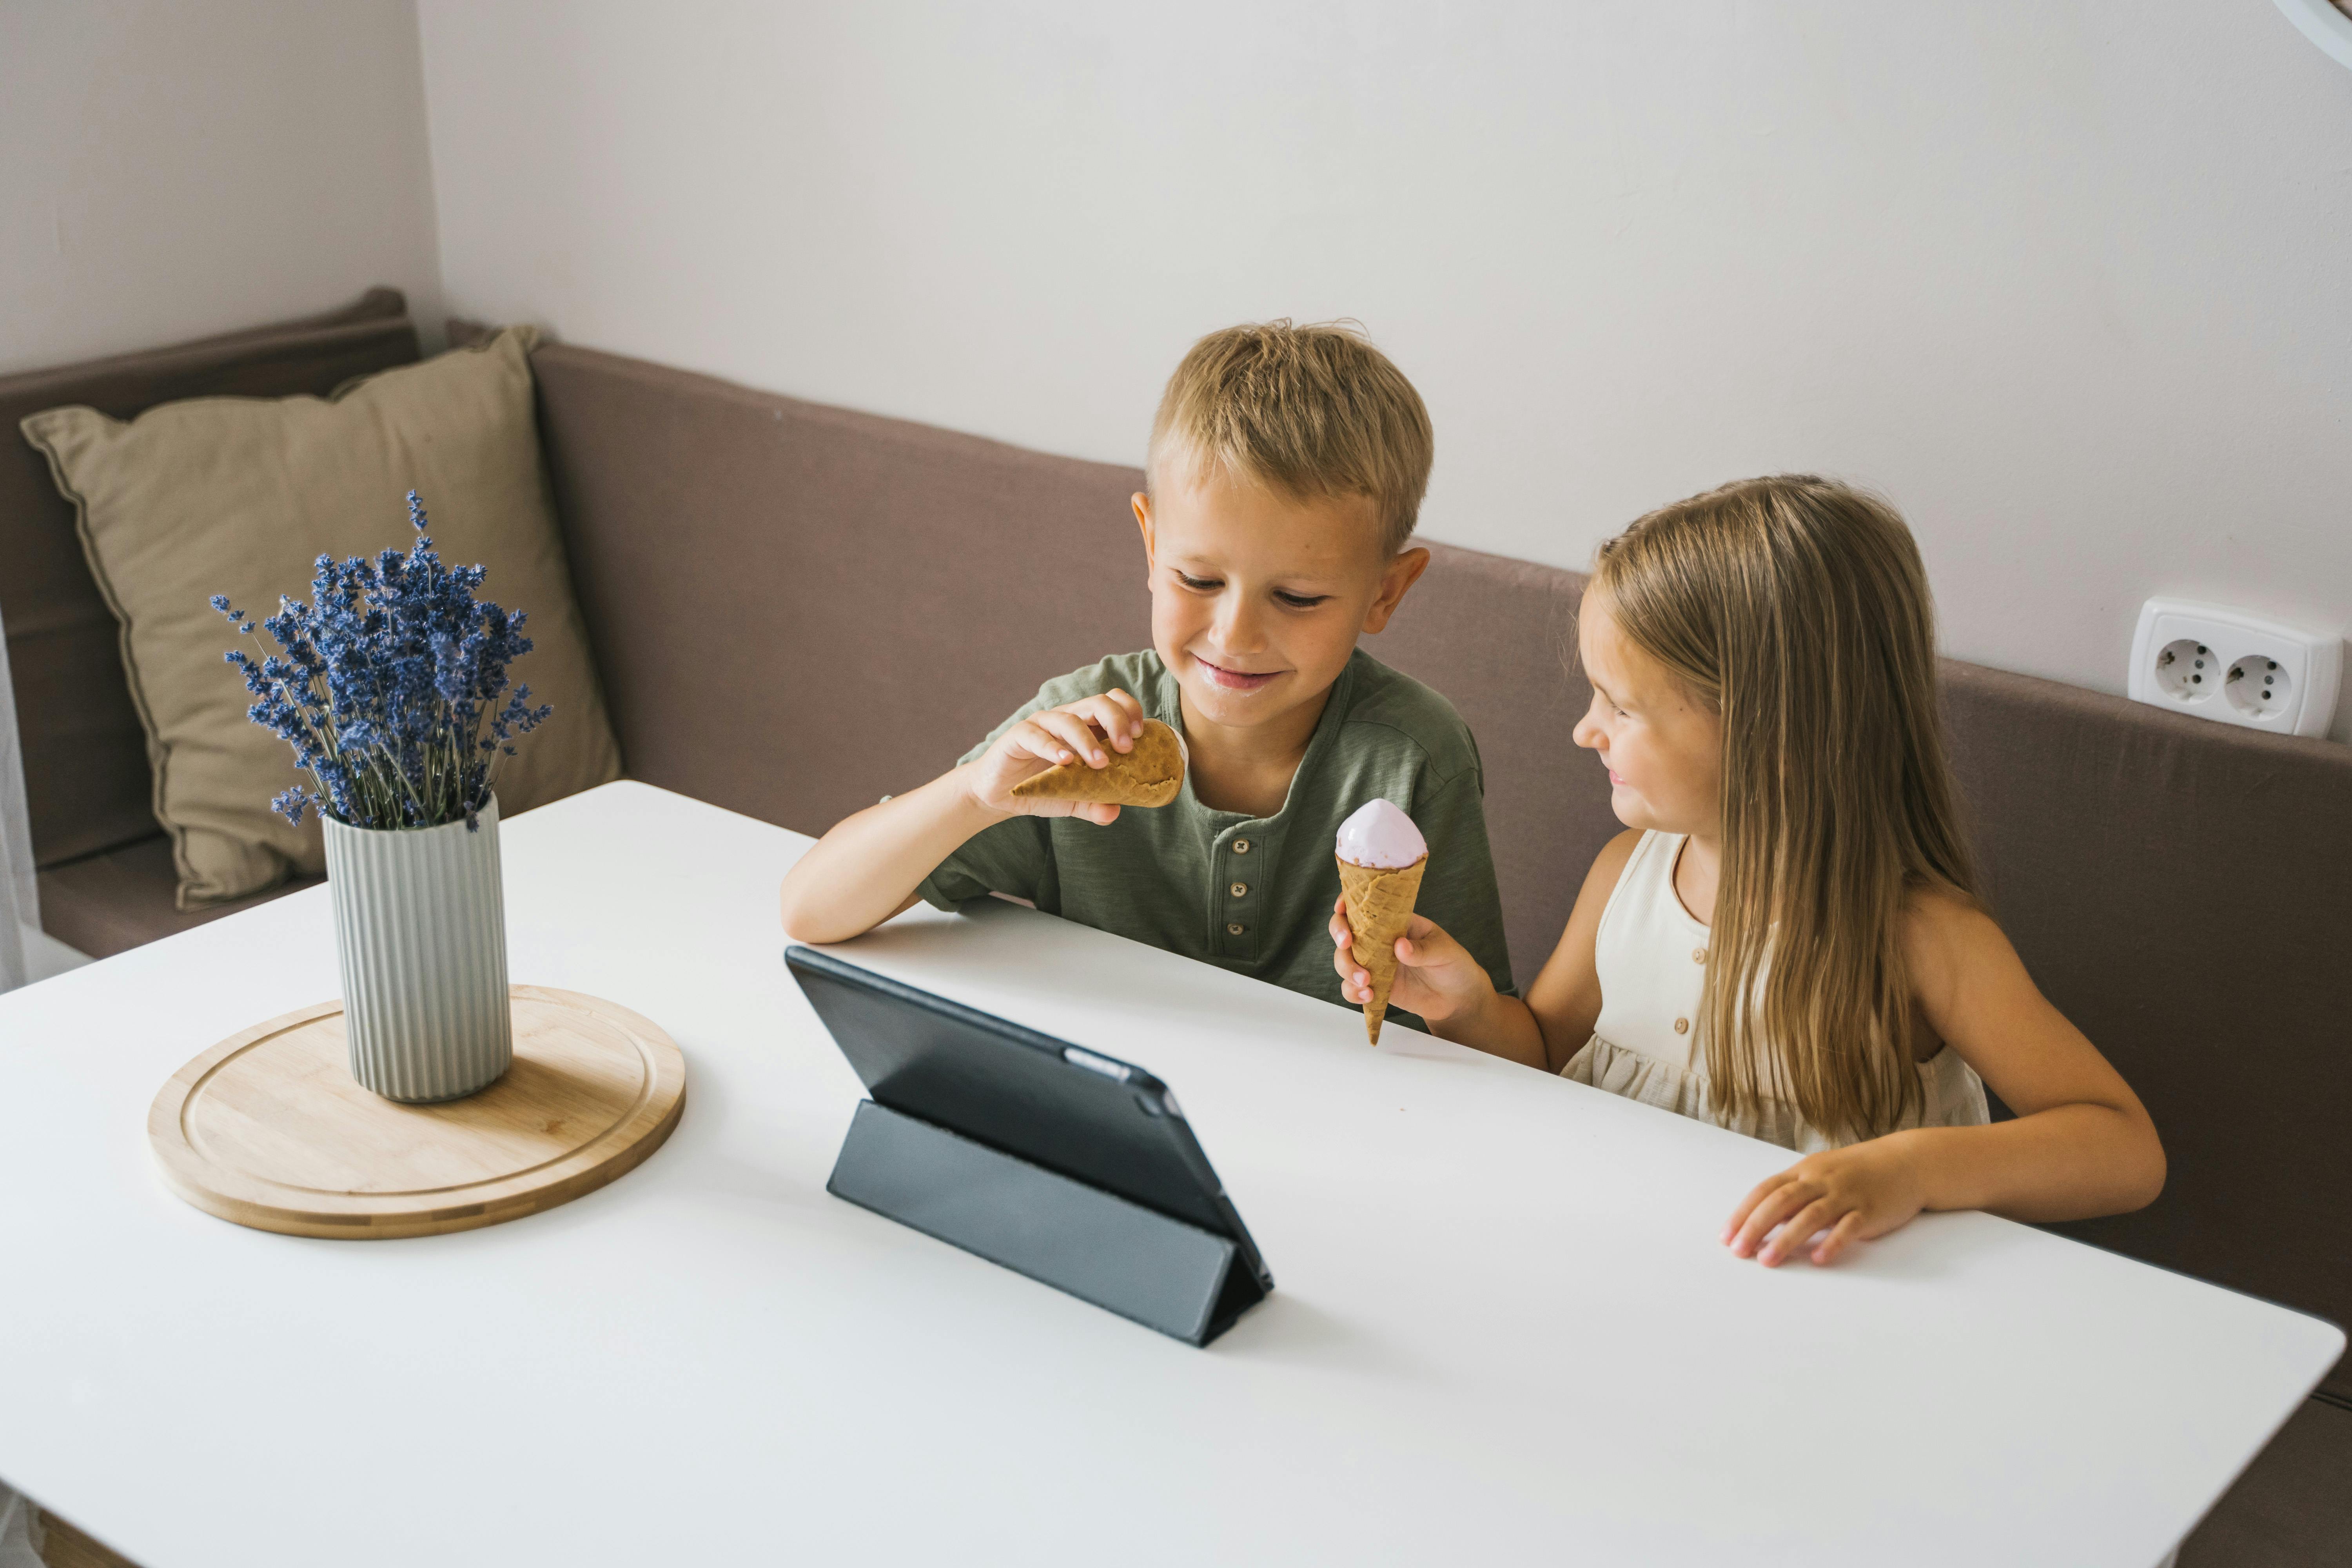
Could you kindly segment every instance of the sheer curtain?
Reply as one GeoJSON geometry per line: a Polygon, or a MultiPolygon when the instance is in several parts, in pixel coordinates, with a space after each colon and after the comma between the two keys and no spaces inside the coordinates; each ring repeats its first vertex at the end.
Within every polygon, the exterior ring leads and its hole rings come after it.
{"type": "Polygon", "coordinates": [[[0,1484],[0,1568],[45,1568],[44,1559],[40,1552],[33,1504],[20,1494],[13,1493],[5,1484],[0,1484]]]}
{"type": "MultiPolygon", "coordinates": [[[[28,931],[37,929],[37,900],[17,724],[5,648],[5,629],[0,629],[0,993],[26,983],[29,978],[28,931]]],[[[0,1568],[40,1568],[30,1502],[0,1482],[0,1568]]]]}
{"type": "Polygon", "coordinates": [[[11,990],[30,981],[33,936],[39,929],[37,886],[31,848],[22,755],[4,627],[0,627],[0,993],[11,990]]]}

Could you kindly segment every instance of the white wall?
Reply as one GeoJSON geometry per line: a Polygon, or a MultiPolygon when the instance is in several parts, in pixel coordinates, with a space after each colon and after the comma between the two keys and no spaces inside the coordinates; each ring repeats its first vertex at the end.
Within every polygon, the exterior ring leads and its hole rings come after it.
{"type": "Polygon", "coordinates": [[[438,335],[439,282],[415,18],[411,0],[0,0],[0,373],[148,347],[343,305],[377,282],[400,287],[438,335]]]}
{"type": "Polygon", "coordinates": [[[1241,318],[1359,316],[1423,390],[1439,429],[1439,467],[1423,522],[1430,536],[1569,565],[1646,506],[1757,470],[1825,469],[1883,487],[1908,511],[1924,542],[1955,654],[2116,691],[2138,603],[2153,592],[2201,595],[2335,630],[2352,611],[2352,79],[2261,0],[1971,0],[1963,4],[1608,0],[1444,8],[1416,4],[835,5],[684,0],[655,11],[613,0],[422,0],[421,22],[445,279],[455,310],[547,322],[571,340],[1074,455],[1136,461],[1161,380],[1194,335],[1241,318]]]}

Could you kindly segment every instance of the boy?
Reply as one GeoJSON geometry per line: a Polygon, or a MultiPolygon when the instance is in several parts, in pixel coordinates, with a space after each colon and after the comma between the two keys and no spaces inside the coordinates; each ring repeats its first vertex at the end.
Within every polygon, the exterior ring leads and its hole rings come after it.
{"type": "Polygon", "coordinates": [[[1426,837],[1430,857],[1416,910],[1461,940],[1503,993],[1512,989],[1484,816],[1482,775],[1472,734],[1444,698],[1355,649],[1358,635],[1381,631],[1431,557],[1408,544],[1433,461],[1433,431],[1421,398],[1401,372],[1356,331],[1279,321],[1213,332],[1192,348],[1171,379],[1154,421],[1143,491],[1131,498],[1150,570],[1154,646],[1056,679],[941,778],[843,820],[793,868],[782,887],[783,924],[795,940],[823,943],[854,937],[925,899],[943,909],[992,892],[1017,896],[1055,914],[1345,1005],[1326,927],[1339,890],[1333,843],[1341,820],[1375,795],[1403,807],[1426,837]],[[1147,716],[1176,728],[1189,748],[1189,779],[1173,804],[1156,809],[1012,797],[1012,786],[1052,766],[1079,760],[1097,769],[1132,747],[1147,716]]]}

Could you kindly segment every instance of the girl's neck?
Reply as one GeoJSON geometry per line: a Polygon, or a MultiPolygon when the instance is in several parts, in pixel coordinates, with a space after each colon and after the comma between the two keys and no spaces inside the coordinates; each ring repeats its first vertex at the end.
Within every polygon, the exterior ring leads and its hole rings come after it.
{"type": "Polygon", "coordinates": [[[1720,840],[1692,834],[1685,838],[1674,868],[1674,889],[1680,902],[1692,918],[1711,928],[1720,874],[1720,840]]]}

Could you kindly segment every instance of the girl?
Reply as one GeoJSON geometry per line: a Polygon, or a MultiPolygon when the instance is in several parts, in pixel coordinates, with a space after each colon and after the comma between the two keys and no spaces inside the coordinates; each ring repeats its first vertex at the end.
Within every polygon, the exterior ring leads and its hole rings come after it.
{"type": "MultiPolygon", "coordinates": [[[[1393,1004],[1418,1013],[1439,1036],[1780,1144],[1806,1156],[1751,1191],[1731,1215],[1721,1239],[1770,1267],[1806,1247],[1817,1265],[1929,1209],[1983,1208],[2027,1221],[2084,1217],[2144,1206],[2163,1185],[2165,1155],[2142,1104],[2091,1043],[2042,995],[1979,898],[1939,731],[1930,595],[1913,538],[1885,503],[1836,483],[1801,475],[1740,481],[1653,512],[1602,547],[1580,614],[1579,649],[1594,694],[1573,739],[1605,763],[1623,832],[1594,861],[1558,946],[1524,1001],[1496,994],[1480,965],[1433,923],[1416,917],[1398,943],[1393,1004]],[[1988,1124],[1988,1082],[2018,1118],[1988,1124]]],[[[1349,1000],[1361,1003],[1368,979],[1350,952],[1344,898],[1330,928],[1349,1000]]]]}

